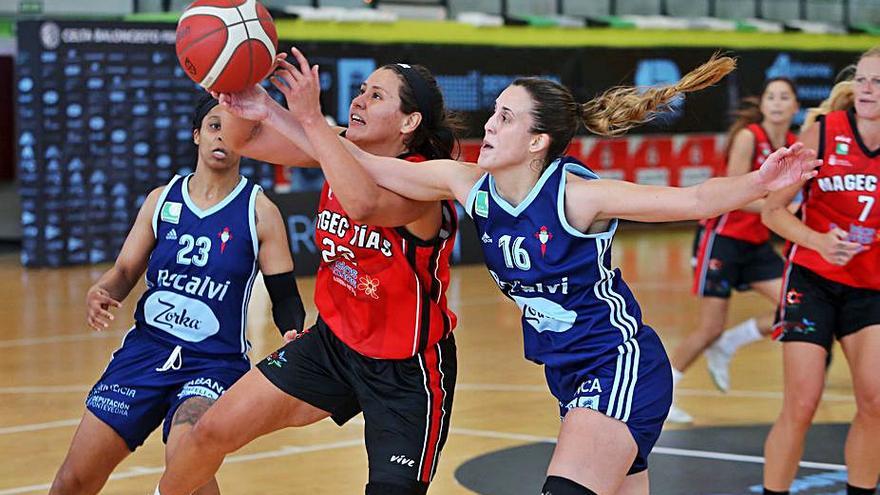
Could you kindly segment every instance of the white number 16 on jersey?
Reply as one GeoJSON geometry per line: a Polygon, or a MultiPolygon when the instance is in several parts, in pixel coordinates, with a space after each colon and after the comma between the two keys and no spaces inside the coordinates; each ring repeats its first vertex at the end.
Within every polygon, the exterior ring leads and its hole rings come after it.
{"type": "Polygon", "coordinates": [[[517,237],[511,242],[512,237],[509,235],[504,235],[498,238],[498,244],[504,254],[505,263],[508,268],[517,268],[521,270],[528,270],[532,267],[528,252],[521,246],[525,239],[524,237],[517,237]]]}

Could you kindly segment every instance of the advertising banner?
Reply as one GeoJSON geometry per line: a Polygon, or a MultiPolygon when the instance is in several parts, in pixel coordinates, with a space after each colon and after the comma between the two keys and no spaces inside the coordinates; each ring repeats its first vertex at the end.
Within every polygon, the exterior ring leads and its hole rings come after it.
{"type": "MultiPolygon", "coordinates": [[[[191,174],[196,162],[190,121],[195,103],[204,92],[185,76],[175,57],[175,24],[97,21],[37,20],[19,22],[15,75],[15,154],[22,206],[22,263],[28,266],[56,266],[113,261],[147,193],[177,174],[191,174]]],[[[591,47],[554,49],[466,45],[374,44],[307,42],[296,45],[321,67],[322,103],[325,114],[341,125],[347,125],[349,104],[370,72],[388,62],[424,63],[435,74],[450,108],[464,116],[469,128],[461,149],[465,158],[475,160],[483,125],[499,92],[517,77],[534,75],[552,78],[571,88],[577,99],[584,102],[607,88],[621,84],[646,87],[671,83],[710,57],[713,51],[699,48],[641,49],[591,47]]],[[[767,77],[786,76],[798,82],[802,108],[814,105],[827,95],[837,71],[853,61],[858,53],[753,50],[738,52],[739,69],[715,87],[677,99],[650,123],[633,130],[628,137],[610,140],[580,135],[569,150],[603,176],[649,184],[692,185],[723,169],[723,134],[740,97],[758,93],[767,77]]],[[[261,184],[280,205],[287,218],[294,253],[310,252],[303,237],[315,215],[316,197],[302,193],[319,190],[323,177],[318,169],[284,169],[251,160],[242,161],[242,174],[261,184]]],[[[460,260],[479,259],[479,244],[475,237],[460,244],[460,260]]],[[[281,49],[287,50],[296,40],[281,41],[281,49]]],[[[317,265],[299,258],[300,267],[317,265]]]]}

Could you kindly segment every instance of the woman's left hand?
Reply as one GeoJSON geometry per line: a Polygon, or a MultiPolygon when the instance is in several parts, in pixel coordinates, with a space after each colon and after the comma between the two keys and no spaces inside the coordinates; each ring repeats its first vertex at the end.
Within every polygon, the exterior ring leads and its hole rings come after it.
{"type": "Polygon", "coordinates": [[[280,61],[276,70],[270,81],[276,88],[284,94],[290,111],[296,119],[302,122],[318,117],[323,118],[320,106],[320,77],[317,65],[311,66],[306,58],[295,46],[291,51],[298,65],[294,65],[284,60],[280,61]]]}
{"type": "Polygon", "coordinates": [[[761,183],[767,191],[776,191],[813,178],[818,174],[816,168],[822,164],[822,160],[816,159],[816,152],[805,147],[802,143],[798,142],[789,147],[781,147],[768,156],[758,171],[758,176],[761,183]]]}

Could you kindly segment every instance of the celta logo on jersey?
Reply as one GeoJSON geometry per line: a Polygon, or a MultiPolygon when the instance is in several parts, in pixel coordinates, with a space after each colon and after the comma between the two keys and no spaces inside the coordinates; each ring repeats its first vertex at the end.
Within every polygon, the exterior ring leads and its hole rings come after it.
{"type": "Polygon", "coordinates": [[[223,254],[226,246],[229,241],[233,239],[233,237],[229,227],[225,227],[222,231],[218,233],[218,237],[221,241],[221,254],[223,254]]]}
{"type": "Polygon", "coordinates": [[[410,467],[414,467],[414,460],[409,458],[404,455],[391,455],[390,462],[399,464],[404,465],[410,467]]]}
{"type": "Polygon", "coordinates": [[[877,184],[878,180],[876,176],[868,174],[847,174],[845,175],[836,175],[828,177],[822,177],[817,179],[819,188],[824,192],[841,192],[858,191],[873,192],[877,191],[877,184]]]}
{"type": "Polygon", "coordinates": [[[182,203],[172,202],[169,201],[164,203],[160,212],[160,219],[165,222],[176,224],[180,223],[179,222],[180,216],[182,208],[182,203]]]}
{"type": "Polygon", "coordinates": [[[179,294],[160,290],[150,295],[144,303],[144,313],[147,323],[156,328],[167,332],[187,342],[199,342],[219,332],[219,322],[210,307],[202,301],[179,294]]]}
{"type": "Polygon", "coordinates": [[[523,319],[539,333],[547,331],[555,333],[560,333],[569,330],[573,325],[577,317],[577,313],[573,311],[567,310],[559,304],[541,297],[523,297],[510,295],[520,308],[523,314],[523,319]]]}

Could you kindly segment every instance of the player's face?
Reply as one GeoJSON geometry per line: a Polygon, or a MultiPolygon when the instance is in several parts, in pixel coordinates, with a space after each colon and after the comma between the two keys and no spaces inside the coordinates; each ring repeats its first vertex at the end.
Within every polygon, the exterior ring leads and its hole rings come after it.
{"type": "Polygon", "coordinates": [[[536,136],[530,131],[533,121],[531,113],[533,105],[531,97],[527,90],[520,86],[509,86],[497,97],[494,111],[484,126],[485,133],[478,160],[478,166],[489,171],[530,162],[534,158],[529,151],[530,141],[536,136]]]}
{"type": "Polygon", "coordinates": [[[347,138],[361,147],[372,144],[386,144],[405,139],[405,135],[401,132],[406,116],[400,109],[401,103],[399,95],[401,82],[398,76],[394,71],[387,69],[378,69],[372,73],[360,88],[360,93],[350,104],[349,125],[346,134],[347,138]]]}
{"type": "Polygon", "coordinates": [[[799,108],[796,97],[790,85],[783,81],[772,81],[766,88],[761,98],[760,108],[766,122],[789,126],[794,116],[797,112],[799,108]]]}
{"type": "Polygon", "coordinates": [[[864,57],[858,62],[854,79],[855,104],[856,112],[860,118],[875,120],[880,119],[880,56],[864,57]]]}
{"type": "Polygon", "coordinates": [[[224,144],[222,134],[223,123],[229,119],[229,114],[218,104],[204,117],[201,127],[194,135],[194,140],[198,147],[198,153],[200,162],[213,169],[224,169],[238,166],[240,159],[240,155],[235,153],[224,144]]]}

